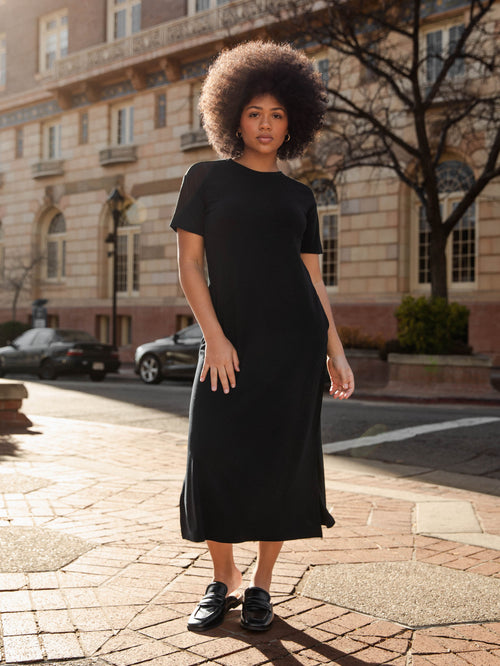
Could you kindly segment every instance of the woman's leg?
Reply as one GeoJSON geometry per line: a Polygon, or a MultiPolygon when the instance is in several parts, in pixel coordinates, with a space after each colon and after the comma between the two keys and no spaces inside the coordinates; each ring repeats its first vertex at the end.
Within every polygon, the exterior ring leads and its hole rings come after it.
{"type": "Polygon", "coordinates": [[[276,542],[261,541],[259,544],[258,555],[256,565],[251,578],[251,586],[259,587],[269,592],[271,584],[273,569],[283,543],[282,541],[276,542]]]}
{"type": "Polygon", "coordinates": [[[228,589],[228,595],[232,594],[240,587],[242,579],[242,575],[234,563],[233,554],[233,544],[229,543],[223,543],[207,540],[207,543],[213,563],[214,571],[214,581],[222,582],[226,584],[228,589]]]}

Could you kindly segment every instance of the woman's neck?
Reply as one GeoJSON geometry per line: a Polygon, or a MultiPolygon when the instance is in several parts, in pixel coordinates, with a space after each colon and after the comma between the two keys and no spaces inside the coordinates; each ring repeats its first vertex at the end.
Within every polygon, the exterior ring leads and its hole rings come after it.
{"type": "Polygon", "coordinates": [[[279,171],[277,163],[277,153],[265,154],[264,155],[245,150],[240,157],[236,158],[235,161],[240,164],[256,171],[268,172],[279,171]]]}

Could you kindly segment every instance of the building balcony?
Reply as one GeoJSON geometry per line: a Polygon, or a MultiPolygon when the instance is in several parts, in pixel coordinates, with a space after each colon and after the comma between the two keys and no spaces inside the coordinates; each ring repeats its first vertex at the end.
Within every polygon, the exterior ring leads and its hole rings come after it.
{"type": "Polygon", "coordinates": [[[117,164],[128,163],[137,161],[137,147],[134,145],[121,145],[117,146],[109,146],[106,148],[99,151],[99,162],[101,166],[107,166],[117,164]]]}
{"type": "Polygon", "coordinates": [[[182,151],[187,151],[198,148],[207,147],[209,146],[208,138],[204,129],[200,127],[200,129],[182,134],[180,138],[181,148],[182,151]]]}
{"type": "Polygon", "coordinates": [[[64,160],[56,159],[44,159],[32,165],[32,178],[37,179],[47,177],[64,175],[64,160]]]}
{"type": "Polygon", "coordinates": [[[261,28],[274,21],[272,0],[234,0],[225,5],[209,10],[163,23],[130,36],[76,52],[56,61],[53,70],[42,78],[49,89],[71,87],[76,83],[98,78],[111,72],[125,70],[148,59],[160,61],[166,58],[165,67],[168,75],[172,63],[168,62],[168,57],[201,44],[222,40],[230,34],[234,35],[261,28]]]}

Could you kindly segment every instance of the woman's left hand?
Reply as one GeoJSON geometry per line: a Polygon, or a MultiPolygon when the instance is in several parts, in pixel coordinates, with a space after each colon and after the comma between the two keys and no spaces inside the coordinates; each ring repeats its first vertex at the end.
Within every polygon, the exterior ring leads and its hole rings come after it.
{"type": "Polygon", "coordinates": [[[354,377],[351,369],[344,355],[327,357],[327,367],[331,382],[329,393],[336,399],[346,399],[350,397],[354,390],[354,377]]]}

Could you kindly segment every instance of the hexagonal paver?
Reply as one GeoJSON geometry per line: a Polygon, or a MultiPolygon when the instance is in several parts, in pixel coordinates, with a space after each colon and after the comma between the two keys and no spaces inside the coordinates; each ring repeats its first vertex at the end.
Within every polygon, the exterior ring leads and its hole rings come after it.
{"type": "Polygon", "coordinates": [[[5,573],[54,571],[71,562],[84,553],[92,549],[93,545],[77,537],[72,536],[53,530],[34,527],[0,527],[0,572],[5,573]]]}
{"type": "Polygon", "coordinates": [[[305,574],[301,588],[301,595],[317,599],[414,628],[452,623],[500,621],[500,580],[480,575],[419,562],[385,562],[361,564],[340,564],[315,567],[305,574]]]}

